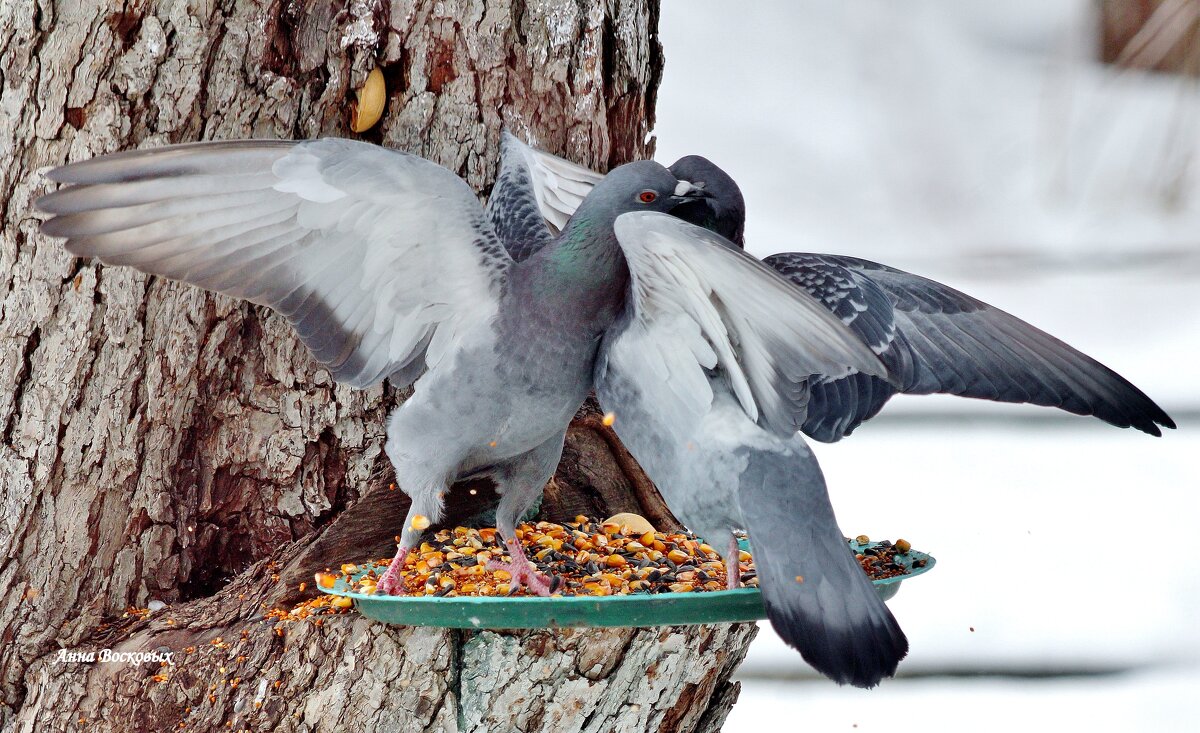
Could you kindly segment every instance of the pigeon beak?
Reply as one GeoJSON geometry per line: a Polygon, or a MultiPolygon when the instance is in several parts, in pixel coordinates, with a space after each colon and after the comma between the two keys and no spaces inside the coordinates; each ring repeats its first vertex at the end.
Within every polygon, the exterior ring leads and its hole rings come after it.
{"type": "Polygon", "coordinates": [[[712,199],[714,195],[706,191],[705,192],[703,183],[695,184],[685,180],[679,180],[671,198],[675,203],[683,203],[703,199],[712,199]]]}

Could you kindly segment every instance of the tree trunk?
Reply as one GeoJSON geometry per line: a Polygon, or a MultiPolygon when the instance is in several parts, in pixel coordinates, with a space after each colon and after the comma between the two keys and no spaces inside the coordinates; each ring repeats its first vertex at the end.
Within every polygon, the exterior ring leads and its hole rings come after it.
{"type": "Polygon", "coordinates": [[[1200,76],[1200,3],[1195,0],[1102,0],[1100,16],[1100,56],[1103,61],[1130,67],[1200,76]]]}
{"type": "MultiPolygon", "coordinates": [[[[38,234],[31,201],[46,190],[43,168],[115,150],[202,139],[347,135],[350,100],[372,66],[383,68],[390,98],[381,124],[361,137],[435,159],[484,192],[494,175],[502,123],[553,151],[600,169],[652,153],[647,139],[661,67],[656,0],[351,0],[347,3],[211,0],[130,0],[117,4],[24,0],[0,3],[0,209],[0,431],[0,730],[631,730],[718,730],[738,691],[729,678],[754,633],[753,625],[496,633],[386,626],[352,614],[280,626],[263,619],[263,609],[295,599],[313,571],[355,557],[387,555],[407,506],[382,452],[385,414],[404,396],[385,386],[357,392],[334,384],[311,360],[283,320],[262,309],[134,272],[74,259],[38,234]],[[59,652],[171,651],[174,665],[70,661],[59,652]],[[153,601],[169,604],[146,618],[121,614],[153,601]]],[[[547,519],[634,509],[665,525],[675,521],[614,436],[586,408],[572,428],[563,463],[542,504],[547,519]]],[[[490,486],[455,486],[448,522],[461,521],[495,498],[490,486]]]]}

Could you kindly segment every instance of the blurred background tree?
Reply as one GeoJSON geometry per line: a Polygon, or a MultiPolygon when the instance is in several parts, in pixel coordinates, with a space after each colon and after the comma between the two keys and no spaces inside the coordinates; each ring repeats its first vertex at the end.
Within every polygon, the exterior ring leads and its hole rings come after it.
{"type": "Polygon", "coordinates": [[[1200,3],[1195,0],[1102,0],[1100,18],[1101,37],[1100,42],[1101,58],[1106,62],[1143,69],[1183,73],[1194,76],[1200,75],[1200,3]]]}

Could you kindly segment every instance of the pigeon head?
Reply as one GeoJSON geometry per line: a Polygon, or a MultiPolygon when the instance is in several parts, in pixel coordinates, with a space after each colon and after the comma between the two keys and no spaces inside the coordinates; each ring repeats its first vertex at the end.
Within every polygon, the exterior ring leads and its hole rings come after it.
{"type": "Polygon", "coordinates": [[[710,197],[683,202],[669,212],[676,217],[718,233],[744,249],[744,228],[746,211],[743,196],[738,186],[728,174],[704,157],[692,155],[679,159],[668,170],[677,178],[693,182],[708,193],[710,197]]]}
{"type": "Polygon", "coordinates": [[[614,219],[621,214],[636,211],[654,211],[666,213],[681,205],[706,198],[712,194],[687,180],[680,180],[659,163],[647,160],[625,164],[612,170],[589,194],[575,215],[576,219],[591,220],[601,213],[607,214],[614,219]]]}

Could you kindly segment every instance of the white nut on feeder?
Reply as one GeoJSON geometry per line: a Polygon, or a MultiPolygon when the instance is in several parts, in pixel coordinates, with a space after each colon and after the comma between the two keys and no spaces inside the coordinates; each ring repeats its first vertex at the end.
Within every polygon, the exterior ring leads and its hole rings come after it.
{"type": "Polygon", "coordinates": [[[605,520],[601,525],[606,525],[610,524],[628,528],[632,532],[643,534],[647,532],[654,532],[655,530],[652,524],[645,518],[637,514],[631,513],[619,513],[605,520]]]}

